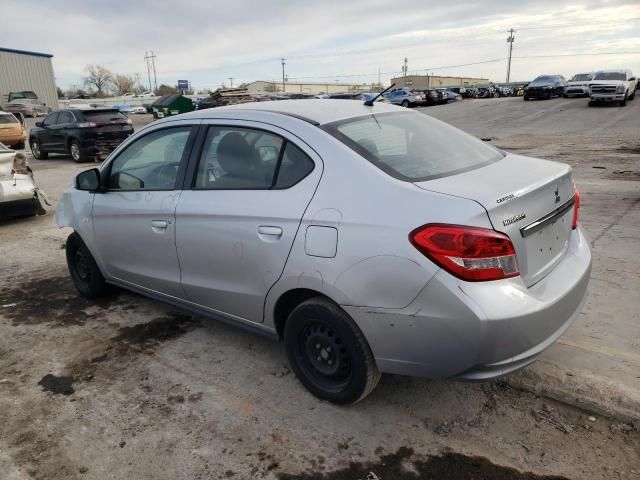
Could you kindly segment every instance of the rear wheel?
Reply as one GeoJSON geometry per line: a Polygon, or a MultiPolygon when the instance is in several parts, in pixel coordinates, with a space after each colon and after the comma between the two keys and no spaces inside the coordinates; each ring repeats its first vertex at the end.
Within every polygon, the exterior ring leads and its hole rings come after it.
{"type": "Polygon", "coordinates": [[[35,109],[34,108],[31,112],[31,117],[36,118],[37,118],[38,114],[37,110],[35,109]]]}
{"type": "Polygon", "coordinates": [[[529,101],[529,97],[525,96],[523,96],[523,100],[525,101],[529,101]]]}
{"type": "Polygon", "coordinates": [[[403,100],[401,104],[401,106],[405,107],[406,108],[410,107],[409,106],[409,101],[407,100],[403,100]]]}
{"type": "Polygon", "coordinates": [[[13,148],[16,150],[21,150],[25,148],[25,142],[19,142],[21,143],[14,144],[13,148]]]}
{"type": "Polygon", "coordinates": [[[78,234],[74,232],[68,238],[66,244],[66,256],[68,268],[73,282],[76,288],[83,297],[91,299],[99,297],[107,293],[108,287],[96,263],[88,249],[78,234]]]}
{"type": "Polygon", "coordinates": [[[79,142],[73,139],[69,144],[69,152],[71,157],[74,162],[79,163],[88,161],[88,156],[85,150],[81,148],[79,142]]]}
{"type": "Polygon", "coordinates": [[[311,393],[320,398],[338,404],[348,404],[357,402],[371,393],[379,381],[380,374],[366,339],[349,315],[337,305],[324,298],[312,298],[297,306],[290,314],[285,327],[284,336],[288,359],[293,370],[299,380],[311,393]]]}
{"type": "Polygon", "coordinates": [[[588,106],[590,107],[594,106],[594,102],[590,100],[588,102],[588,106]]]}
{"type": "Polygon", "coordinates": [[[36,140],[32,140],[30,144],[31,151],[34,157],[35,158],[39,160],[43,160],[48,158],[48,153],[42,151],[39,142],[36,140]]]}

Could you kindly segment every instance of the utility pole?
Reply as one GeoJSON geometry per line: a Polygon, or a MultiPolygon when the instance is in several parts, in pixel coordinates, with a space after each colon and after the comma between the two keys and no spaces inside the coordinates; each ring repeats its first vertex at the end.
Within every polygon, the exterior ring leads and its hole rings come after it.
{"type": "Polygon", "coordinates": [[[404,80],[404,85],[406,88],[407,84],[408,64],[408,59],[406,56],[404,59],[404,63],[402,67],[403,74],[404,80]]]}
{"type": "Polygon", "coordinates": [[[230,81],[230,88],[233,88],[233,79],[236,77],[228,77],[230,81]]]}
{"type": "Polygon", "coordinates": [[[282,89],[284,95],[285,89],[285,64],[286,66],[285,58],[281,58],[282,70],[282,89]]]}
{"type": "Polygon", "coordinates": [[[509,83],[510,79],[510,72],[512,53],[513,43],[515,39],[514,35],[515,31],[512,27],[509,31],[510,36],[506,39],[509,44],[509,50],[508,61],[506,79],[506,83],[509,83]]]}
{"type": "Polygon", "coordinates": [[[382,91],[381,79],[380,66],[378,69],[378,91],[382,91]]]}
{"type": "Polygon", "coordinates": [[[152,86],[150,72],[149,56],[149,52],[145,51],[145,57],[144,57],[146,64],[148,73],[149,91],[152,91],[152,86]]]}

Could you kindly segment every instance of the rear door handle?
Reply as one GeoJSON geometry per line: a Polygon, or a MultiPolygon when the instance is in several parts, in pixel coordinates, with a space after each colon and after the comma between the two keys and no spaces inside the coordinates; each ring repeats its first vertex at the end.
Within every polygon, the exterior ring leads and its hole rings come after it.
{"type": "Polygon", "coordinates": [[[167,230],[168,225],[170,222],[163,220],[152,220],[151,223],[152,230],[157,233],[162,233],[167,230]]]}
{"type": "Polygon", "coordinates": [[[258,232],[260,235],[264,235],[266,236],[279,238],[281,237],[283,232],[281,227],[273,226],[264,226],[264,225],[258,227],[258,232]]]}

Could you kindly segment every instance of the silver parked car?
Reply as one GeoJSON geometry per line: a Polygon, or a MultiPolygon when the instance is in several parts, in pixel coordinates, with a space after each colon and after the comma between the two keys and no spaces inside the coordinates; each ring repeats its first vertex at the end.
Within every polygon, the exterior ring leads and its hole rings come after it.
{"type": "Polygon", "coordinates": [[[568,328],[584,302],[591,266],[591,251],[577,223],[579,202],[568,165],[506,153],[422,113],[383,103],[367,106],[355,101],[295,100],[284,102],[263,102],[198,111],[154,122],[123,142],[99,168],[83,171],[64,193],[56,212],[58,226],[73,227],[66,250],[71,277],[82,295],[95,298],[112,284],[283,340],[292,369],[311,393],[337,403],[357,402],[372,391],[383,372],[440,378],[489,379],[527,366],[568,328]]]}

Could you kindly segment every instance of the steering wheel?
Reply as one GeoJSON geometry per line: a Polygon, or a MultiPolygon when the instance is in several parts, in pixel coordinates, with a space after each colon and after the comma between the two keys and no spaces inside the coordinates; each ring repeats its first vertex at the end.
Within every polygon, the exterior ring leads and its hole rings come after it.
{"type": "Polygon", "coordinates": [[[166,189],[170,189],[174,188],[178,170],[179,168],[179,163],[161,165],[150,172],[151,183],[157,188],[166,189]]]}

